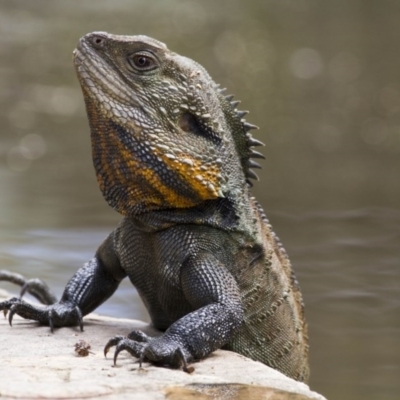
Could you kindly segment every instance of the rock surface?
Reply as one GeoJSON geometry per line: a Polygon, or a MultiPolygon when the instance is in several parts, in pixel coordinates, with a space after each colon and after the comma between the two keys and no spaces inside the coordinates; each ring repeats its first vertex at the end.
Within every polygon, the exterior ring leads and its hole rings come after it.
{"type": "MultiPolygon", "coordinates": [[[[217,351],[202,361],[192,364],[194,372],[189,374],[182,371],[156,367],[146,363],[140,368],[136,360],[126,352],[120,353],[116,367],[112,367],[113,348],[108,359],[104,358],[103,349],[108,339],[117,334],[127,335],[131,330],[140,329],[151,335],[160,334],[146,323],[139,321],[106,317],[90,314],[84,318],[84,332],[80,332],[79,328],[66,328],[56,329],[52,335],[48,327],[38,326],[35,322],[24,320],[15,315],[11,328],[7,319],[0,317],[0,398],[28,399],[92,399],[100,397],[107,400],[133,398],[138,400],[167,399],[173,400],[196,399],[239,399],[298,400],[313,399],[324,400],[324,397],[310,390],[307,385],[297,382],[266,366],[229,351],[217,351]],[[81,341],[78,352],[88,356],[78,356],[74,346],[81,341]],[[90,349],[85,349],[85,343],[90,345],[90,349]]],[[[7,296],[6,292],[0,292],[0,300],[7,296]]]]}

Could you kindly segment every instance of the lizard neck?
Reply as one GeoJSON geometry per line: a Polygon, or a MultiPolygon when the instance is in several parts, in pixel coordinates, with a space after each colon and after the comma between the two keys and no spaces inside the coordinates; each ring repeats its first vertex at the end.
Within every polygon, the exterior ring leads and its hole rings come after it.
{"type": "Polygon", "coordinates": [[[235,230],[238,224],[238,219],[230,200],[223,198],[213,200],[207,200],[198,205],[189,208],[165,209],[150,211],[135,215],[130,217],[140,229],[147,231],[156,231],[163,230],[175,225],[189,224],[194,225],[207,225],[230,231],[235,230]]]}
{"type": "Polygon", "coordinates": [[[188,224],[213,227],[219,229],[229,232],[234,232],[242,234],[246,239],[252,242],[260,242],[260,232],[258,232],[257,225],[253,223],[256,216],[253,208],[248,200],[238,203],[227,197],[214,200],[208,200],[194,207],[179,209],[166,209],[146,212],[136,215],[126,217],[130,218],[138,229],[148,232],[154,232],[164,230],[176,225],[188,224]]]}

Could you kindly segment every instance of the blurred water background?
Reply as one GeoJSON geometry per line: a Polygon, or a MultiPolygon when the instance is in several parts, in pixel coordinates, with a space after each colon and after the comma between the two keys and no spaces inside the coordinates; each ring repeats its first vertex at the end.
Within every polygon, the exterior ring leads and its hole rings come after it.
{"type": "MultiPolygon", "coordinates": [[[[74,271],[91,257],[99,244],[121,218],[104,203],[98,188],[91,163],[89,132],[81,94],[72,64],[72,51],[81,35],[97,30],[121,34],[145,34],[166,42],[170,48],[203,64],[214,78],[242,101],[242,108],[251,110],[248,120],[262,128],[254,135],[266,143],[264,168],[254,190],[289,253],[302,287],[310,330],[312,376],[310,386],[330,399],[355,400],[398,400],[400,393],[400,89],[399,75],[400,1],[347,0],[161,1],[88,1],[0,0],[0,268],[45,278],[59,296],[74,271]]],[[[124,282],[114,297],[100,308],[99,312],[120,317],[149,319],[130,283],[124,282]]],[[[15,292],[15,287],[1,282],[1,287],[15,292]]]]}

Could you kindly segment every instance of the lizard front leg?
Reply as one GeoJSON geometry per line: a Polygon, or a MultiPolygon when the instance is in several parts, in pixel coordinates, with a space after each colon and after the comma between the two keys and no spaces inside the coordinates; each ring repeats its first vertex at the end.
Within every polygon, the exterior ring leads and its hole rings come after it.
{"type": "Polygon", "coordinates": [[[82,317],[91,312],[113,294],[117,288],[121,280],[125,277],[125,273],[121,268],[113,250],[112,233],[100,247],[94,258],[77,271],[68,283],[60,301],[54,303],[43,307],[30,304],[19,298],[15,297],[6,301],[0,302],[0,310],[3,310],[5,316],[9,311],[9,321],[11,326],[13,317],[16,314],[26,319],[37,320],[40,324],[49,325],[52,332],[55,327],[79,325],[82,331],[83,327],[82,317]]]}
{"type": "Polygon", "coordinates": [[[187,370],[187,363],[204,357],[226,344],[243,321],[243,312],[240,294],[236,281],[223,264],[210,254],[200,254],[189,257],[183,265],[180,276],[182,289],[187,300],[195,310],[173,323],[161,337],[149,338],[137,331],[133,332],[127,337],[117,336],[108,342],[105,349],[105,354],[111,346],[116,345],[114,361],[121,350],[126,350],[141,360],[146,360],[159,365],[169,366],[175,368],[183,367],[187,370]]]}

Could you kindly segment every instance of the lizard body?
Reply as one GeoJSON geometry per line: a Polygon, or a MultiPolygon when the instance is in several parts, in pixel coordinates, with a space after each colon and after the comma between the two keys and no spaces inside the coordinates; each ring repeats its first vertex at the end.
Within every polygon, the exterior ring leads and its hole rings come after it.
{"type": "Polygon", "coordinates": [[[149,312],[153,325],[165,333],[159,338],[150,338],[137,330],[127,337],[117,336],[106,345],[105,353],[115,344],[115,359],[120,351],[126,350],[137,357],[158,364],[186,368],[187,363],[204,357],[219,348],[229,349],[266,364],[299,381],[308,381],[308,341],[301,294],[287,255],[271,228],[261,207],[251,195],[249,179],[257,177],[251,169],[258,166],[252,159],[263,157],[251,148],[261,144],[248,133],[254,126],[242,119],[246,112],[238,111],[230,96],[225,96],[202,66],[191,60],[172,52],[162,43],[144,36],[119,36],[96,32],[82,37],[74,54],[75,66],[84,96],[91,132],[93,161],[100,188],[107,202],[125,217],[100,247],[93,258],[71,278],[60,301],[40,309],[16,298],[0,303],[0,309],[10,310],[10,324],[14,313],[52,326],[82,325],[82,318],[111,296],[123,278],[128,277],[137,289],[149,312]]]}

